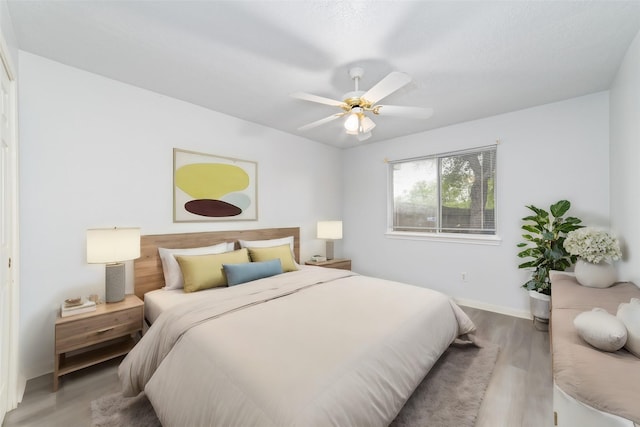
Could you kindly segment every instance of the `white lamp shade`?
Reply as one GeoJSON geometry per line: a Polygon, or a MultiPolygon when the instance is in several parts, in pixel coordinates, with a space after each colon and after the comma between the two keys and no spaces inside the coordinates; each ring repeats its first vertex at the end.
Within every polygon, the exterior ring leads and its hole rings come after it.
{"type": "Polygon", "coordinates": [[[360,130],[361,133],[369,133],[376,125],[369,117],[365,116],[364,116],[361,121],[360,130]]]}
{"type": "Polygon", "coordinates": [[[342,221],[319,221],[317,224],[317,239],[324,239],[335,240],[342,239],[342,221]]]}
{"type": "Polygon", "coordinates": [[[351,113],[347,118],[344,123],[344,126],[347,131],[351,132],[355,132],[357,133],[360,121],[357,113],[351,113]]]}
{"type": "Polygon", "coordinates": [[[113,263],[140,258],[140,228],[112,228],[110,229],[91,229],[87,230],[86,238],[87,242],[87,263],[113,263]]]}

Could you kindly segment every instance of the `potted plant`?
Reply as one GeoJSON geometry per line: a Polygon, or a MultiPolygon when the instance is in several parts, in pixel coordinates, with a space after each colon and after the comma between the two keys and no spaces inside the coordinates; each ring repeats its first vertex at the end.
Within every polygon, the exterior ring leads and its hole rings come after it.
{"type": "Polygon", "coordinates": [[[532,269],[532,277],[521,286],[529,290],[531,309],[534,319],[549,319],[549,304],[551,292],[550,271],[555,270],[563,271],[574,263],[578,257],[571,254],[565,249],[564,244],[567,233],[582,228],[581,220],[575,217],[563,218],[572,205],[566,200],[561,200],[550,206],[550,212],[532,205],[526,207],[534,213],[523,218],[524,223],[522,226],[524,242],[518,243],[518,247],[523,249],[518,253],[518,257],[526,260],[517,267],[524,269],[532,269]]]}

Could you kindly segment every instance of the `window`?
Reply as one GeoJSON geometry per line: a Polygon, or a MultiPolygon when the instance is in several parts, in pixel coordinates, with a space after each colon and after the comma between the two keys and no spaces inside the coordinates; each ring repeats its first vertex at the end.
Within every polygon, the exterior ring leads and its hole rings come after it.
{"type": "Polygon", "coordinates": [[[399,232],[428,233],[453,233],[491,235],[496,235],[495,205],[496,183],[496,145],[464,151],[390,162],[391,193],[390,221],[392,231],[399,232]]]}

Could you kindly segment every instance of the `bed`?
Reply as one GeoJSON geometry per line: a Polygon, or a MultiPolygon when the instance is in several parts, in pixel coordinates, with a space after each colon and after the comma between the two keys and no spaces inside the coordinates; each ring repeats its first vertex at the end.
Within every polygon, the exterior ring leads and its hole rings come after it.
{"type": "MultiPolygon", "coordinates": [[[[164,426],[204,425],[281,426],[386,426],[394,419],[414,390],[448,346],[458,337],[473,332],[475,327],[462,310],[445,295],[428,289],[360,275],[349,271],[298,265],[298,269],[233,286],[193,293],[192,301],[178,303],[154,317],[152,326],[118,368],[124,395],[133,396],[144,390],[164,426]]],[[[157,254],[157,247],[183,248],[242,240],[262,240],[293,236],[292,255],[299,262],[299,228],[238,231],[141,237],[141,258],[135,264],[135,293],[142,297],[164,285],[161,263],[157,254]]]]}

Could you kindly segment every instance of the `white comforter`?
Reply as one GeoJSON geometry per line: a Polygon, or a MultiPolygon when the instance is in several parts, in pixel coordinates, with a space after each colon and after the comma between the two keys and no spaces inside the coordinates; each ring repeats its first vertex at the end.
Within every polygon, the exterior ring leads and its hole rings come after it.
{"type": "Polygon", "coordinates": [[[445,295],[428,289],[356,275],[349,271],[321,268],[306,268],[302,270],[228,288],[223,292],[205,296],[197,304],[185,304],[164,312],[120,365],[119,374],[125,395],[134,396],[144,389],[163,426],[386,426],[393,420],[408,398],[442,353],[456,337],[473,331],[475,327],[468,317],[445,295]]]}

